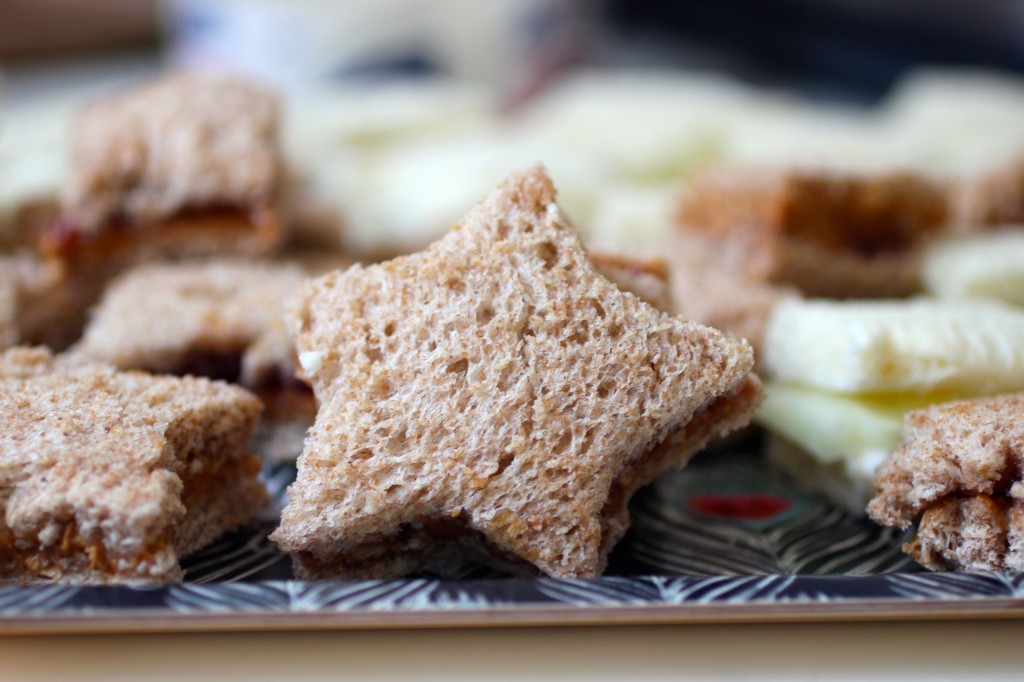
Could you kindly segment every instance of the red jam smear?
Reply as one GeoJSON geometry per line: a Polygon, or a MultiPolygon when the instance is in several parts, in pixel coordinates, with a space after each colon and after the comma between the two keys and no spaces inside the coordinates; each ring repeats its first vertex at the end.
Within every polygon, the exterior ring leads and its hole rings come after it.
{"type": "Polygon", "coordinates": [[[792,507],[792,503],[789,499],[775,495],[759,493],[744,493],[740,494],[715,494],[697,495],[690,498],[689,505],[695,511],[710,516],[742,521],[761,521],[769,519],[788,510],[792,507]]]}

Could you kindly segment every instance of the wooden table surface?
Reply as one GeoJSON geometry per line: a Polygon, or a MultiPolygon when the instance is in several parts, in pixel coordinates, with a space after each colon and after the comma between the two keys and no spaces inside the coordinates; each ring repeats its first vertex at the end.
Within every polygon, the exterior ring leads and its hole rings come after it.
{"type": "Polygon", "coordinates": [[[200,680],[409,679],[457,681],[462,680],[653,680],[686,679],[715,680],[977,680],[1021,680],[1024,621],[676,626],[296,633],[26,637],[0,638],[0,680],[200,680]]]}

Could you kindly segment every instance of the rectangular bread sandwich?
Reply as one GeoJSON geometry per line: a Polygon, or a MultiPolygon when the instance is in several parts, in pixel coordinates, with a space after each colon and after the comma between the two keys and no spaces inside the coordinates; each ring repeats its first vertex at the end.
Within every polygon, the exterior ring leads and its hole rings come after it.
{"type": "Polygon", "coordinates": [[[915,262],[918,247],[946,230],[949,220],[947,188],[936,181],[908,173],[853,174],[793,168],[757,169],[723,168],[710,171],[698,178],[677,212],[677,228],[682,235],[706,240],[712,246],[719,267],[749,280],[793,286],[806,295],[838,298],[903,296],[919,290],[920,282],[915,262]]]}
{"type": "Polygon", "coordinates": [[[282,167],[278,146],[278,105],[273,95],[239,78],[195,73],[170,74],[135,90],[91,104],[78,115],[71,138],[71,181],[62,198],[61,216],[39,237],[41,253],[76,267],[103,270],[148,259],[218,254],[252,255],[270,252],[281,240],[277,203],[282,167]]]}
{"type": "Polygon", "coordinates": [[[715,326],[748,339],[758,352],[768,318],[775,304],[801,295],[840,298],[899,297],[921,289],[920,260],[924,244],[949,230],[949,190],[942,182],[906,172],[851,173],[797,167],[753,168],[726,167],[709,171],[698,177],[680,205],[670,252],[673,300],[677,313],[715,326]]]}
{"type": "Polygon", "coordinates": [[[142,264],[125,272],[110,284],[94,310],[82,338],[70,351],[74,356],[89,361],[108,363],[118,368],[175,374],[193,374],[234,381],[249,379],[247,385],[256,389],[259,383],[278,383],[295,373],[296,365],[293,350],[268,340],[260,344],[261,338],[283,329],[284,302],[308,275],[298,263],[248,262],[232,259],[217,259],[198,262],[142,264]],[[250,348],[259,345],[259,358],[245,359],[250,348]]]}

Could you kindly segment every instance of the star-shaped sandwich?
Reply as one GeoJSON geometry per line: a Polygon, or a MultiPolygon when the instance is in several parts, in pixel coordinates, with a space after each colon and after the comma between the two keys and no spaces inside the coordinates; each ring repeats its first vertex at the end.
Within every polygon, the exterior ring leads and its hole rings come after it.
{"type": "Polygon", "coordinates": [[[176,582],[184,576],[178,561],[253,517],[268,502],[268,492],[258,479],[260,460],[244,451],[262,406],[255,396],[238,387],[193,377],[177,378],[114,370],[110,365],[79,363],[64,356],[53,357],[46,349],[19,347],[0,353],[0,552],[0,581],[79,583],[176,582]]]}
{"type": "Polygon", "coordinates": [[[298,576],[316,578],[402,575],[454,552],[557,577],[594,577],[603,571],[608,553],[628,527],[627,501],[635,491],[667,467],[682,465],[711,438],[747,424],[761,396],[749,345],[710,328],[666,315],[599,275],[555,202],[555,191],[543,168],[536,167],[511,175],[445,236],[424,251],[377,265],[352,267],[304,284],[288,315],[299,355],[321,407],[298,464],[298,477],[274,538],[293,558],[298,576]]]}

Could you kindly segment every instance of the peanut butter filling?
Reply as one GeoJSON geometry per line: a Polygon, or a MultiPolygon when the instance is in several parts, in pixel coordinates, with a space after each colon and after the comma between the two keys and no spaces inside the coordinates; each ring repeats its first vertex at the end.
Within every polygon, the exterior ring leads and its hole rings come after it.
{"type": "Polygon", "coordinates": [[[116,218],[94,233],[82,231],[75,223],[73,216],[63,216],[52,223],[39,237],[38,250],[42,255],[56,258],[78,266],[93,267],[121,262],[139,252],[158,251],[166,247],[179,247],[186,252],[195,244],[202,245],[212,237],[220,241],[231,235],[254,238],[268,247],[276,245],[280,233],[277,213],[269,203],[264,203],[251,207],[211,207],[186,210],[162,223],[152,226],[135,225],[116,218]]]}
{"type": "Polygon", "coordinates": [[[14,570],[5,572],[14,574],[17,580],[28,582],[42,582],[61,579],[65,574],[102,576],[105,580],[146,579],[151,577],[149,569],[155,565],[158,557],[166,555],[169,545],[167,533],[161,533],[147,542],[139,553],[131,556],[113,555],[100,539],[82,537],[75,520],[71,519],[64,524],[59,543],[42,546],[37,536],[32,542],[36,545],[26,550],[18,550],[14,535],[8,527],[4,526],[0,534],[2,564],[14,570]]]}
{"type": "MultiPolygon", "coordinates": [[[[3,573],[23,582],[44,582],[60,580],[64,575],[93,576],[100,582],[130,580],[166,579],[166,567],[161,565],[170,553],[179,554],[189,540],[180,533],[181,525],[164,527],[145,540],[141,551],[133,555],[115,554],[104,542],[102,537],[83,537],[74,518],[64,522],[59,542],[44,545],[38,538],[17,537],[9,527],[0,525],[0,567],[3,573]]],[[[255,477],[262,466],[258,457],[246,454],[214,466],[206,466],[199,473],[182,475],[184,487],[182,501],[189,513],[205,506],[233,481],[255,477]]]]}

